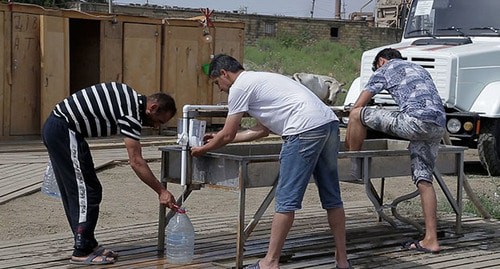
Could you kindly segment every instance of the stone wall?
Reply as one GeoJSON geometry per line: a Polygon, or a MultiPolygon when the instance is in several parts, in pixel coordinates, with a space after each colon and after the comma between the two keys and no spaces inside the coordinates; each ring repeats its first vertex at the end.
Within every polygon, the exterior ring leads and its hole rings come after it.
{"type": "MultiPolygon", "coordinates": [[[[215,21],[220,20],[243,21],[245,24],[245,45],[254,45],[259,38],[283,35],[301,36],[316,40],[322,39],[326,39],[346,45],[363,49],[367,49],[393,43],[399,42],[401,37],[402,29],[390,28],[380,28],[374,27],[372,21],[364,21],[325,19],[317,19],[277,16],[271,16],[251,14],[245,14],[234,12],[219,12],[215,11],[213,17],[215,21]]],[[[168,19],[171,18],[190,18],[203,15],[198,9],[189,9],[168,7],[132,5],[113,5],[113,13],[122,14],[129,14],[168,19]]],[[[79,2],[73,4],[72,8],[87,12],[92,12],[107,13],[109,8],[107,4],[100,4],[79,2]]]]}

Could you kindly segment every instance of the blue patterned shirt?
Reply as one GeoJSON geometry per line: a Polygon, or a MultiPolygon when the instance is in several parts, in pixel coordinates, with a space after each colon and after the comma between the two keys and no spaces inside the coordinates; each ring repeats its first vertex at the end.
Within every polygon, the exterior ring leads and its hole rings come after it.
{"type": "Polygon", "coordinates": [[[371,77],[365,87],[365,89],[375,95],[385,89],[390,93],[402,112],[421,120],[425,122],[432,122],[444,127],[446,120],[443,104],[435,85],[429,73],[419,65],[400,59],[392,59],[377,70],[371,77]]]}

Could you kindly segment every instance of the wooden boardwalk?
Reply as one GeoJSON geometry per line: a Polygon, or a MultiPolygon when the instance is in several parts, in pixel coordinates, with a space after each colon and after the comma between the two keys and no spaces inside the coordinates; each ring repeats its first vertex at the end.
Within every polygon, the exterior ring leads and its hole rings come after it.
{"type": "MultiPolygon", "coordinates": [[[[440,255],[401,250],[400,244],[419,235],[413,228],[404,225],[395,229],[384,223],[377,222],[374,213],[369,210],[370,205],[357,202],[346,206],[347,222],[348,254],[354,268],[500,268],[500,221],[487,221],[473,217],[464,217],[464,235],[458,235],[453,232],[454,216],[441,217],[439,221],[442,249],[440,255]]],[[[103,244],[120,252],[121,256],[115,265],[102,266],[102,268],[230,268],[234,265],[236,234],[235,230],[236,216],[226,213],[217,215],[203,216],[190,216],[196,231],[195,248],[195,257],[192,264],[183,266],[169,264],[157,251],[157,222],[151,222],[129,226],[124,226],[98,231],[98,236],[103,244]]],[[[324,211],[320,209],[310,207],[298,212],[295,221],[284,248],[282,268],[286,269],[305,268],[335,268],[333,253],[334,247],[324,211]]],[[[72,237],[59,234],[36,238],[30,241],[0,243],[0,268],[79,268],[83,266],[70,265],[68,261],[71,254],[72,237]]],[[[260,223],[245,245],[245,264],[253,263],[264,256],[267,247],[272,215],[268,214],[264,216],[260,223]]]]}
{"type": "MultiPolygon", "coordinates": [[[[400,246],[402,242],[418,237],[417,231],[412,227],[402,224],[396,230],[386,223],[378,222],[372,206],[367,202],[346,203],[348,252],[354,268],[500,268],[500,222],[494,220],[490,221],[468,216],[463,216],[463,234],[458,235],[454,233],[455,215],[440,216],[439,221],[442,248],[442,252],[437,255],[401,250],[400,246]]],[[[172,265],[157,251],[157,221],[133,225],[125,225],[97,231],[99,240],[108,247],[119,251],[121,256],[116,264],[101,268],[230,268],[234,265],[236,252],[236,228],[237,212],[226,212],[202,216],[191,216],[196,232],[195,249],[195,258],[192,264],[183,266],[172,265]]],[[[324,211],[315,207],[307,207],[297,213],[295,222],[284,247],[282,269],[308,268],[335,268],[333,253],[334,247],[324,211]]],[[[44,147],[39,141],[26,144],[0,145],[0,204],[31,192],[39,191],[47,159],[44,147]]],[[[36,237],[26,241],[0,242],[0,269],[15,268],[82,268],[82,266],[70,265],[68,261],[71,254],[72,239],[70,233],[36,237]]],[[[264,256],[268,245],[272,215],[266,214],[247,241],[245,247],[245,264],[253,263],[264,256]]],[[[90,142],[96,167],[106,167],[117,161],[127,161],[126,151],[121,141],[115,140],[90,142]]],[[[149,159],[159,159],[158,146],[173,143],[172,139],[168,140],[162,139],[144,140],[144,156],[149,159]]]]}

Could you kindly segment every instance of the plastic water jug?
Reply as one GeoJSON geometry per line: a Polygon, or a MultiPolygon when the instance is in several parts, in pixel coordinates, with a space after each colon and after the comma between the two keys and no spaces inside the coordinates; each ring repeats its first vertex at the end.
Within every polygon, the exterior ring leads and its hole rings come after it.
{"type": "Polygon", "coordinates": [[[52,197],[59,198],[61,197],[60,193],[55,176],[51,163],[51,161],[49,160],[45,171],[43,177],[43,181],[41,189],[41,192],[47,195],[52,197]]]}
{"type": "Polygon", "coordinates": [[[184,208],[179,208],[176,213],[169,222],[166,228],[166,240],[165,244],[166,248],[166,254],[167,262],[173,264],[187,264],[192,262],[194,251],[194,239],[195,235],[194,228],[184,208]]]}

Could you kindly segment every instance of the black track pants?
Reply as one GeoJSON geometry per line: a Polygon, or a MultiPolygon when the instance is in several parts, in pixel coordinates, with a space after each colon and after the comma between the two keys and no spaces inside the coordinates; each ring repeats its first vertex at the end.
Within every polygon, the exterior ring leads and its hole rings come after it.
{"type": "Polygon", "coordinates": [[[67,122],[64,119],[51,115],[47,120],[43,128],[42,135],[44,144],[47,148],[60,191],[62,200],[66,215],[74,235],[74,256],[86,256],[98,245],[94,235],[94,231],[97,223],[99,212],[99,207],[102,197],[102,187],[95,172],[93,160],[87,143],[81,135],[69,129],[67,122]]]}

